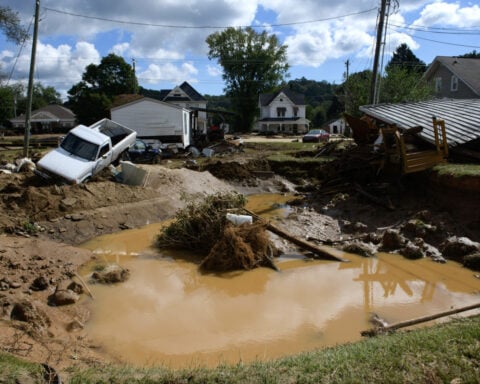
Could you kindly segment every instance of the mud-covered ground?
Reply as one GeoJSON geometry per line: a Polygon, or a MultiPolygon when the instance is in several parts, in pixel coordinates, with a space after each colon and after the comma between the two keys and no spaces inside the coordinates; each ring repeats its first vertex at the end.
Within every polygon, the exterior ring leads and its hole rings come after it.
{"type": "MultiPolygon", "coordinates": [[[[200,195],[234,190],[244,194],[271,192],[292,194],[292,213],[277,224],[294,235],[318,243],[365,253],[381,250],[410,252],[411,257],[431,257],[442,262],[447,253],[446,238],[466,236],[474,248],[480,240],[480,205],[478,180],[470,180],[459,186],[458,180],[427,179],[425,175],[405,179],[397,184],[370,184],[360,191],[350,187],[333,190],[312,189],[298,194],[294,184],[271,172],[263,161],[231,162],[231,158],[215,161],[203,172],[184,168],[172,169],[159,165],[144,165],[149,172],[145,185],[133,187],[114,182],[108,174],[84,185],[64,185],[46,184],[31,173],[0,174],[0,333],[1,350],[64,370],[68,366],[100,363],[110,360],[83,329],[89,317],[86,304],[90,299],[86,286],[76,272],[81,265],[95,256],[77,245],[98,235],[136,227],[170,218],[188,200],[200,195]],[[384,238],[388,230],[396,233],[393,240],[384,238]]],[[[458,248],[464,245],[450,246],[450,257],[460,259],[458,248]]],[[[292,246],[277,237],[279,249],[292,246]]]]}

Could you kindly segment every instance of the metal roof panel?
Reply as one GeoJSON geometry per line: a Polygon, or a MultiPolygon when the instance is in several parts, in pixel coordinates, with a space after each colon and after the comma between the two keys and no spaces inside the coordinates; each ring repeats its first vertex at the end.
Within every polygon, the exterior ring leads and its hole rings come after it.
{"type": "Polygon", "coordinates": [[[432,122],[432,117],[445,120],[447,139],[450,146],[460,145],[476,139],[480,138],[480,99],[435,99],[426,101],[391,104],[366,105],[359,108],[363,113],[390,124],[395,124],[401,129],[406,129],[422,125],[423,129],[418,135],[425,140],[434,144],[434,136],[432,122]]]}

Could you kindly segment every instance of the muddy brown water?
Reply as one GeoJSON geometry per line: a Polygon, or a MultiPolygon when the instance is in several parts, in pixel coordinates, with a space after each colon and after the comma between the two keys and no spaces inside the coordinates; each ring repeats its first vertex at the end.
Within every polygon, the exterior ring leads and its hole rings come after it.
{"type": "MultiPolygon", "coordinates": [[[[371,328],[369,317],[374,312],[391,323],[428,315],[479,302],[480,282],[473,272],[456,263],[439,264],[427,259],[411,261],[397,255],[379,254],[374,258],[364,258],[350,254],[341,254],[352,262],[344,263],[328,261],[306,261],[294,255],[280,258],[277,263],[280,272],[263,268],[250,271],[225,274],[221,276],[199,274],[196,265],[150,247],[161,227],[161,223],[97,238],[83,245],[104,259],[116,262],[132,271],[128,282],[112,286],[89,285],[95,299],[91,301],[92,316],[87,326],[90,336],[110,354],[125,362],[141,366],[160,364],[172,367],[214,366],[220,363],[234,363],[269,359],[362,339],[359,332],[371,328]]],[[[248,208],[257,212],[268,212],[271,217],[286,215],[288,208],[282,205],[287,199],[281,195],[250,197],[248,208]]]]}

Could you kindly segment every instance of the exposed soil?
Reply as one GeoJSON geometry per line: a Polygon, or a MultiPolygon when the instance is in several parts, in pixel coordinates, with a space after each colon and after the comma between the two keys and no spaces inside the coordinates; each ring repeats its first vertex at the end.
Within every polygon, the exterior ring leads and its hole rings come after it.
{"type": "MultiPolygon", "coordinates": [[[[30,173],[0,174],[0,316],[0,343],[2,350],[64,370],[68,366],[110,361],[94,343],[83,328],[89,317],[86,303],[90,299],[83,283],[76,273],[80,266],[95,256],[88,251],[75,246],[98,235],[136,227],[170,218],[187,200],[199,195],[236,190],[242,193],[279,192],[294,192],[294,185],[281,177],[268,174],[269,170],[264,161],[228,163],[229,158],[211,162],[209,173],[186,169],[170,169],[160,165],[143,165],[149,172],[145,186],[137,187],[118,184],[105,175],[84,185],[47,185],[30,173]],[[73,291],[79,297],[61,297],[65,301],[71,300],[77,304],[67,305],[52,299],[56,291],[73,291]]],[[[437,250],[448,236],[465,236],[474,242],[480,241],[480,205],[478,181],[465,181],[466,186],[459,186],[456,180],[428,179],[423,175],[406,179],[394,187],[390,184],[371,184],[365,187],[366,195],[350,189],[322,193],[314,189],[297,200],[291,215],[278,224],[299,237],[340,247],[348,243],[344,239],[359,239],[373,247],[382,246],[381,237],[387,228],[397,229],[414,244],[427,244],[437,250]],[[390,197],[387,205],[370,200],[369,195],[390,197]],[[413,220],[421,220],[422,226],[408,225],[413,220]]],[[[424,256],[443,256],[434,251],[428,252],[424,246],[424,256]]],[[[290,245],[276,238],[278,246],[287,249],[290,245]]]]}

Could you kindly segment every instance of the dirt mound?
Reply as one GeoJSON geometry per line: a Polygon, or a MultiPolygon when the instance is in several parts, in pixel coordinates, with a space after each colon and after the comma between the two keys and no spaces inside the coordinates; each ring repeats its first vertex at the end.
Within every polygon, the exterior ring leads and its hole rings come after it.
{"type": "Polygon", "coordinates": [[[113,232],[123,229],[137,227],[151,222],[160,221],[172,216],[184,203],[183,199],[201,194],[234,189],[217,179],[208,172],[197,172],[186,169],[169,169],[164,167],[144,165],[148,175],[144,186],[130,186],[115,182],[109,177],[99,177],[86,184],[74,185],[58,185],[44,182],[38,177],[30,173],[12,174],[0,174],[0,232],[42,236],[72,244],[77,244],[100,234],[113,232]]]}
{"type": "Polygon", "coordinates": [[[250,178],[253,176],[250,169],[245,164],[241,164],[237,162],[232,162],[224,163],[226,162],[217,161],[217,162],[206,165],[204,169],[206,170],[216,177],[220,179],[229,180],[245,180],[250,178]]]}

